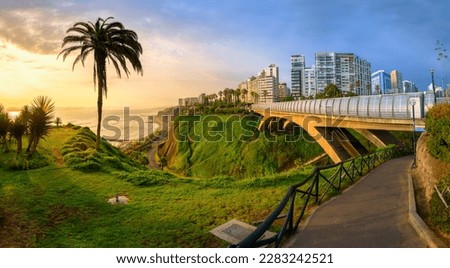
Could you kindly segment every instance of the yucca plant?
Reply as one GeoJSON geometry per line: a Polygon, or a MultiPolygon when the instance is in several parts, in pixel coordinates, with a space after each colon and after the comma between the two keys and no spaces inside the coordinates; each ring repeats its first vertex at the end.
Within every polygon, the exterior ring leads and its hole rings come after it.
{"type": "Polygon", "coordinates": [[[54,105],[51,98],[47,96],[37,96],[33,101],[31,107],[31,112],[29,122],[29,129],[30,133],[29,144],[27,148],[27,152],[31,155],[37,150],[37,147],[41,139],[45,138],[49,133],[53,121],[54,105]]]}

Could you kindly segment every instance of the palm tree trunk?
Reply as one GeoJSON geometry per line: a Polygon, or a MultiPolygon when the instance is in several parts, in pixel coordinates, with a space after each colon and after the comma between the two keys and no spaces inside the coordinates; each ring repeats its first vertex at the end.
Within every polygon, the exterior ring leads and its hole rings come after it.
{"type": "Polygon", "coordinates": [[[98,116],[97,129],[96,146],[96,150],[99,151],[100,149],[101,125],[102,119],[103,91],[105,91],[106,94],[106,56],[105,56],[100,53],[95,55],[97,76],[98,82],[98,93],[97,108],[98,116]]]}
{"type": "Polygon", "coordinates": [[[35,137],[34,141],[32,145],[31,151],[30,153],[31,155],[35,153],[37,149],[37,145],[38,145],[40,139],[39,137],[35,137]]]}
{"type": "Polygon", "coordinates": [[[29,139],[29,143],[27,147],[26,152],[30,153],[31,149],[34,139],[33,133],[30,133],[29,139]]]}
{"type": "MultiPolygon", "coordinates": [[[[103,100],[102,102],[103,96],[102,97],[103,90],[100,86],[100,81],[99,83],[98,93],[97,108],[98,117],[97,126],[97,130],[96,135],[97,133],[96,140],[96,150],[99,151],[100,149],[100,142],[101,128],[102,114],[102,110],[103,100]]],[[[101,80],[100,78],[99,81],[101,80]]]]}
{"type": "Polygon", "coordinates": [[[19,155],[22,151],[22,135],[21,137],[17,137],[17,152],[19,155]]]}

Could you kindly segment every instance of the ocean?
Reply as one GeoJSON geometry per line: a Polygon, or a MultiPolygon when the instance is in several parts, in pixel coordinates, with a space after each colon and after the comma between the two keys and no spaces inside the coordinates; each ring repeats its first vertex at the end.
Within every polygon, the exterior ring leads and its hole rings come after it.
{"type": "MultiPolygon", "coordinates": [[[[105,108],[103,111],[103,118],[102,123],[101,136],[110,141],[122,141],[142,139],[149,135],[159,127],[157,124],[152,123],[152,117],[164,108],[145,108],[135,109],[127,107],[111,109],[105,108]]],[[[97,108],[57,108],[53,118],[60,117],[64,125],[70,123],[84,127],[89,127],[95,134],[97,126],[97,108]]]]}

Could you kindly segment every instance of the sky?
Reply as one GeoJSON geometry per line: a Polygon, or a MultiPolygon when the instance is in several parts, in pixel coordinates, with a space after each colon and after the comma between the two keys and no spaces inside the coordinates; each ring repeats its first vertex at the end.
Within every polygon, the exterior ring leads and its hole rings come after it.
{"type": "Polygon", "coordinates": [[[47,94],[54,100],[57,107],[95,107],[97,97],[93,80],[93,61],[87,61],[84,67],[79,63],[72,71],[72,63],[76,54],[65,61],[57,58],[66,30],[78,21],[95,21],[99,18],[112,17],[137,33],[144,50],[141,59],[144,71],[143,76],[133,73],[127,78],[118,79],[111,65],[108,69],[108,97],[104,102],[104,107],[160,107],[177,105],[179,98],[214,93],[227,88],[236,88],[238,84],[273,63],[280,67],[280,81],[290,84],[290,56],[294,54],[305,54],[307,66],[314,64],[314,53],[319,52],[351,52],[369,61],[372,66],[372,72],[382,69],[388,72],[395,69],[403,73],[403,79],[413,81],[423,91],[431,82],[430,69],[434,68],[436,82],[439,86],[446,77],[446,62],[438,61],[435,46],[437,40],[443,43],[445,48],[450,47],[450,2],[441,0],[231,0],[224,1],[208,0],[201,1],[160,0],[61,0],[0,0],[0,103],[7,107],[20,107],[31,102],[34,97],[47,94]]]}

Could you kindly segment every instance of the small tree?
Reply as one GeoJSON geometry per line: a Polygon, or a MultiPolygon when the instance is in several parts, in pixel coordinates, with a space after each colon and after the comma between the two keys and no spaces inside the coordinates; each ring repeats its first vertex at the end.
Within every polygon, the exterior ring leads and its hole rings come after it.
{"type": "Polygon", "coordinates": [[[55,123],[58,129],[60,126],[61,124],[62,126],[62,121],[60,117],[57,117],[55,121],[55,123]]]}
{"type": "Polygon", "coordinates": [[[375,87],[376,94],[381,94],[381,88],[379,84],[376,84],[375,87]]]}
{"type": "Polygon", "coordinates": [[[165,169],[163,168],[166,167],[168,164],[168,162],[165,156],[163,156],[160,158],[160,162],[161,170],[165,169]]]}
{"type": "Polygon", "coordinates": [[[264,97],[264,102],[267,103],[267,99],[268,91],[267,90],[263,90],[262,93],[264,97]]]}
{"type": "Polygon", "coordinates": [[[10,123],[11,121],[8,113],[3,110],[3,106],[1,105],[0,105],[0,137],[2,144],[3,149],[5,152],[9,152],[9,149],[7,139],[7,135],[10,127],[10,123]]]}
{"type": "Polygon", "coordinates": [[[29,123],[30,133],[29,144],[27,148],[27,152],[33,154],[37,149],[37,147],[41,139],[45,138],[49,134],[53,117],[54,109],[54,104],[52,101],[52,99],[46,96],[37,96],[33,101],[31,109],[30,121],[29,123]]]}
{"type": "Polygon", "coordinates": [[[236,103],[240,103],[240,99],[241,91],[239,88],[234,91],[236,97],[235,101],[236,103]]]}
{"type": "Polygon", "coordinates": [[[26,131],[27,127],[26,121],[25,123],[22,113],[19,116],[15,118],[11,125],[10,129],[10,133],[13,138],[17,141],[17,154],[20,154],[22,151],[22,138],[26,131]]]}
{"type": "Polygon", "coordinates": [[[247,101],[248,97],[248,90],[244,88],[242,91],[242,94],[244,98],[244,102],[249,102],[247,101]]]}
{"type": "Polygon", "coordinates": [[[336,85],[331,83],[332,84],[329,84],[325,87],[323,92],[316,95],[316,97],[317,99],[330,98],[342,97],[342,92],[338,88],[336,85]]]}

